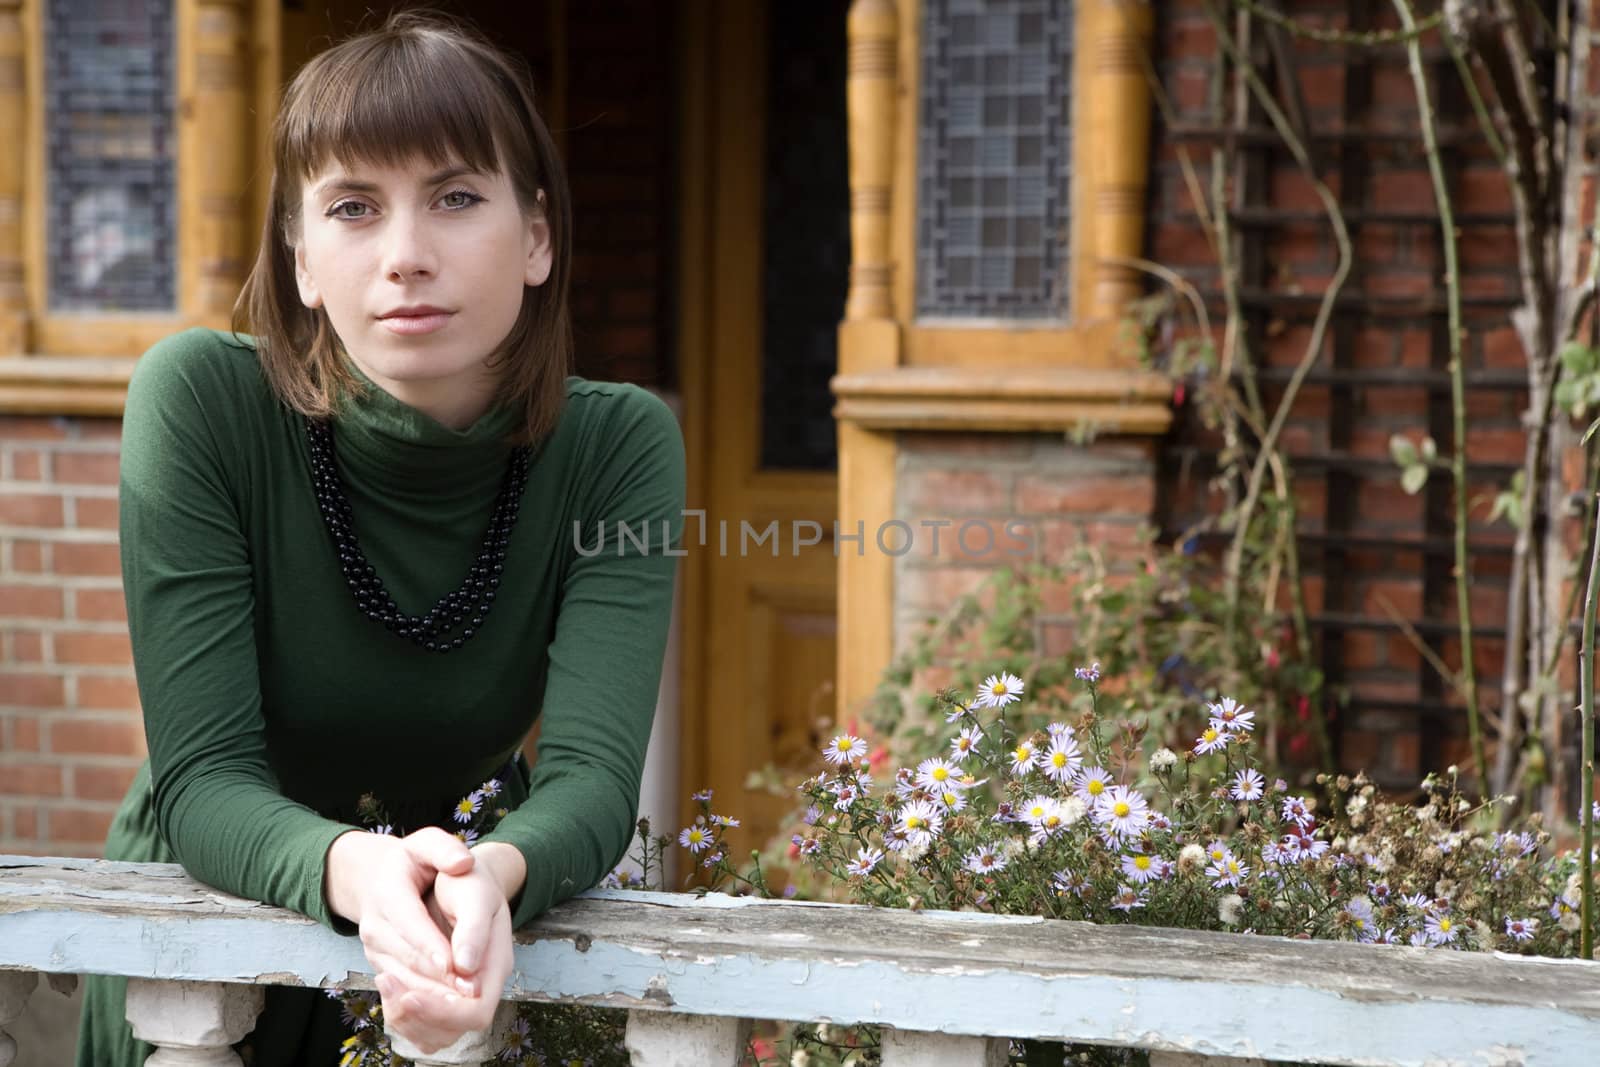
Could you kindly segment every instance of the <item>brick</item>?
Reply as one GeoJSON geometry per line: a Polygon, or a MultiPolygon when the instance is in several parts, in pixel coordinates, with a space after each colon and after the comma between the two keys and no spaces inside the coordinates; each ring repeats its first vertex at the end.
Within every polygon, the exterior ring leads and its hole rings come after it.
{"type": "Polygon", "coordinates": [[[55,661],[59,663],[118,666],[132,663],[131,641],[126,633],[84,633],[60,632],[53,637],[55,661]]]}
{"type": "Polygon", "coordinates": [[[144,755],[145,741],[142,727],[138,720],[131,716],[114,719],[91,719],[72,717],[58,717],[49,723],[49,749],[52,753],[125,756],[144,755]]]}
{"type": "Polygon", "coordinates": [[[1507,175],[1497,167],[1469,167],[1458,170],[1454,175],[1455,183],[1454,191],[1457,211],[1466,214],[1508,214],[1512,212],[1513,206],[1507,175]]]}
{"type": "Polygon", "coordinates": [[[22,439],[37,440],[64,440],[67,436],[67,421],[61,418],[26,416],[0,416],[0,440],[13,441],[22,439]]]}
{"type": "Polygon", "coordinates": [[[62,617],[64,609],[62,591],[57,587],[0,583],[0,617],[11,618],[58,619],[62,617]]]}
{"type": "Polygon", "coordinates": [[[1509,326],[1479,333],[1481,358],[1484,367],[1495,369],[1521,369],[1527,367],[1527,359],[1524,347],[1515,329],[1509,326]]]}
{"type": "Polygon", "coordinates": [[[1474,427],[1467,437],[1467,455],[1469,462],[1521,463],[1526,449],[1526,436],[1521,430],[1474,427]]]}
{"type": "Polygon", "coordinates": [[[51,807],[46,810],[45,817],[48,828],[48,839],[53,845],[67,842],[85,844],[103,845],[115,814],[113,809],[78,807],[51,807]]]}
{"type": "Polygon", "coordinates": [[[0,757],[0,794],[31,796],[61,796],[63,792],[63,777],[61,767],[57,764],[14,762],[0,757]]]}
{"type": "Polygon", "coordinates": [[[11,751],[22,752],[36,752],[40,750],[40,724],[37,716],[18,714],[8,716],[10,731],[9,747],[11,751]]]}
{"type": "Polygon", "coordinates": [[[18,450],[11,453],[11,478],[20,481],[46,481],[46,458],[43,452],[32,449],[18,450]]]}
{"type": "Polygon", "coordinates": [[[85,418],[76,421],[77,436],[82,440],[120,442],[122,435],[122,420],[118,418],[85,418]]]}
{"type": "Polygon", "coordinates": [[[116,543],[87,543],[62,541],[52,545],[54,568],[55,573],[73,576],[121,576],[120,550],[116,543]]]}
{"type": "Polygon", "coordinates": [[[896,598],[901,606],[921,612],[942,613],[962,597],[974,593],[994,572],[996,568],[982,567],[959,567],[947,566],[924,568],[904,567],[896,571],[896,598]]]}
{"type": "Polygon", "coordinates": [[[6,634],[10,639],[10,656],[12,661],[18,663],[45,663],[44,636],[43,631],[22,629],[12,629],[6,634]]]}
{"type": "Polygon", "coordinates": [[[1010,476],[983,471],[966,471],[912,470],[904,472],[899,488],[901,507],[917,517],[939,517],[991,513],[1005,510],[1010,502],[1010,476]]]}
{"type": "Polygon", "coordinates": [[[116,498],[105,497],[76,497],[73,504],[76,528],[117,530],[120,509],[116,498]]]}
{"type": "Polygon", "coordinates": [[[106,710],[137,711],[141,708],[136,682],[132,676],[113,676],[83,674],[77,678],[77,706],[85,710],[106,710]]]}
{"type": "Polygon", "coordinates": [[[1052,477],[1026,475],[1018,479],[1016,490],[1016,508],[1019,513],[1028,515],[1075,514],[1148,518],[1153,511],[1155,498],[1154,478],[1150,476],[1100,477],[1078,477],[1067,475],[1052,477]]]}
{"type": "Polygon", "coordinates": [[[78,589],[73,592],[75,618],[88,621],[126,622],[126,609],[124,593],[119,587],[115,589],[78,589]]]}
{"type": "Polygon", "coordinates": [[[85,484],[114,486],[118,484],[120,455],[115,452],[78,452],[58,451],[54,457],[54,482],[63,485],[85,484]]]}
{"type": "Polygon", "coordinates": [[[12,568],[15,572],[34,574],[46,571],[45,558],[46,546],[42,541],[15,539],[10,542],[12,568]]]}
{"type": "MultiPolygon", "coordinates": [[[[1030,522],[1004,516],[950,518],[949,520],[913,520],[911,550],[906,555],[907,559],[950,562],[1013,565],[1030,561],[1037,557],[1041,541],[1040,531],[1030,522]],[[921,521],[941,521],[949,523],[941,527],[924,526],[921,521]]],[[[896,545],[902,535],[896,532],[896,545]]]]}
{"type": "Polygon", "coordinates": [[[1351,729],[1344,732],[1341,739],[1340,764],[1350,770],[1360,770],[1372,768],[1376,765],[1376,759],[1379,746],[1379,736],[1371,732],[1351,729]]]}
{"type": "Polygon", "coordinates": [[[64,683],[60,676],[30,671],[0,670],[0,705],[47,708],[61,707],[64,703],[64,683]]]}
{"type": "Polygon", "coordinates": [[[23,840],[38,840],[38,811],[35,805],[12,807],[12,831],[16,838],[23,840]]]}
{"type": "Polygon", "coordinates": [[[922,432],[906,432],[899,435],[901,454],[919,459],[926,456],[935,463],[947,457],[977,458],[1026,461],[1034,454],[1036,437],[1026,434],[995,433],[989,434],[965,434],[922,432]]]}
{"type": "Polygon", "coordinates": [[[0,525],[43,527],[60,527],[64,522],[62,497],[58,494],[22,493],[0,493],[0,525]]]}
{"type": "Polygon", "coordinates": [[[1368,581],[1362,591],[1360,603],[1362,613],[1373,617],[1387,620],[1392,616],[1379,600],[1385,601],[1405,619],[1416,619],[1423,616],[1421,579],[1412,579],[1379,579],[1368,581]]]}
{"type": "Polygon", "coordinates": [[[1373,175],[1369,181],[1368,197],[1371,204],[1386,211],[1403,212],[1434,212],[1436,208],[1434,193],[1430,178],[1425,169],[1383,171],[1373,175]]]}
{"type": "Polygon", "coordinates": [[[1386,738],[1381,746],[1383,753],[1383,765],[1392,772],[1409,779],[1415,779],[1420,774],[1420,740],[1415,734],[1395,734],[1386,738]]]}
{"type": "Polygon", "coordinates": [[[139,769],[138,762],[119,765],[94,765],[78,763],[71,768],[72,795],[82,800],[121,802],[139,769]]]}

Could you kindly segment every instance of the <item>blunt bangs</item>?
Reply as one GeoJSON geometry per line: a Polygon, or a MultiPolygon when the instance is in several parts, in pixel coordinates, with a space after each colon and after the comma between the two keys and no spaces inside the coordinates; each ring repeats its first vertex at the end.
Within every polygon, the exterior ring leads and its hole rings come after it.
{"type": "Polygon", "coordinates": [[[520,406],[526,414],[513,440],[534,445],[554,430],[565,396],[565,378],[571,373],[572,345],[569,304],[572,216],[566,176],[548,129],[536,108],[529,69],[520,57],[503,51],[466,24],[434,12],[407,11],[390,16],[382,27],[335,45],[307,62],[286,90],[272,130],[272,172],[267,215],[255,262],[233,311],[234,331],[254,333],[262,371],[283,403],[308,417],[327,418],[360,383],[344,364],[340,343],[325,312],[301,304],[293,268],[304,185],[334,163],[350,171],[365,165],[404,166],[419,158],[440,165],[463,164],[480,172],[506,174],[525,214],[541,213],[550,230],[553,263],[544,285],[525,288],[520,316],[498,350],[488,355],[486,364],[502,371],[502,403],[520,406]]]}

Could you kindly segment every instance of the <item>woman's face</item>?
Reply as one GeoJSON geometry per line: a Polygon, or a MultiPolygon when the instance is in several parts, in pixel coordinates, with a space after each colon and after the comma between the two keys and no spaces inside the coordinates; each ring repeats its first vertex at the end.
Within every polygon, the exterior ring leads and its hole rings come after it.
{"type": "Polygon", "coordinates": [[[542,213],[524,214],[507,175],[471,172],[461,165],[416,159],[404,167],[361,166],[351,171],[334,162],[303,185],[300,241],[294,252],[300,297],[307,308],[323,307],[348,355],[373,382],[404,402],[457,429],[467,426],[492,405],[499,378],[483,364],[510,332],[519,314],[525,287],[544,284],[553,264],[549,229],[542,213]]]}

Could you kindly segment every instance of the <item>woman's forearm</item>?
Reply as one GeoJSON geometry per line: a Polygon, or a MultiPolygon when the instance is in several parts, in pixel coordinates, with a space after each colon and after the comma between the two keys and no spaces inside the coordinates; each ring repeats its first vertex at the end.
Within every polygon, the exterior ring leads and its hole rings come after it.
{"type": "Polygon", "coordinates": [[[526,881],[526,862],[520,850],[511,844],[491,841],[473,846],[471,850],[478,862],[487,868],[503,891],[508,903],[515,902],[526,881]]]}

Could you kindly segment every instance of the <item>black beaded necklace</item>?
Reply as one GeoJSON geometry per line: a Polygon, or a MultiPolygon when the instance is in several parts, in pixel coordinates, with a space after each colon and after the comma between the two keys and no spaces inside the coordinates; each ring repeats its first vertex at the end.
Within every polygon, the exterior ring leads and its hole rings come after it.
{"type": "Polygon", "coordinates": [[[507,548],[529,472],[531,450],[526,446],[514,447],[477,556],[460,588],[445,595],[422,616],[408,616],[401,611],[362,552],[352,523],[352,512],[336,469],[331,421],[307,419],[307,427],[314,487],[322,517],[334,540],[341,568],[359,611],[397,635],[429,651],[446,653],[459,649],[479,631],[494,602],[504,567],[507,548]]]}

